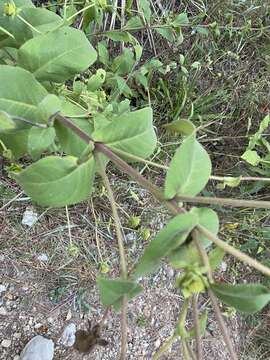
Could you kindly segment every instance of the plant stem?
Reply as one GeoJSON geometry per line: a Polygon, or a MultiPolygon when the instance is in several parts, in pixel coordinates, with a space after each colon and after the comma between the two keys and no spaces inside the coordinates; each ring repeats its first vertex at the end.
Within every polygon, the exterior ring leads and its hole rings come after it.
{"type": "Polygon", "coordinates": [[[180,195],[182,196],[176,196],[175,198],[177,201],[181,201],[189,203],[197,203],[204,204],[217,205],[226,206],[239,207],[260,208],[270,209],[270,201],[259,201],[247,200],[235,199],[225,198],[209,197],[195,196],[197,197],[186,196],[180,195]]]}
{"type": "Polygon", "coordinates": [[[92,143],[94,146],[94,143],[90,136],[74,124],[72,121],[58,113],[54,115],[55,119],[57,120],[63,125],[71,130],[76,134],[83,140],[88,144],[92,143]]]}
{"type": "MultiPolygon", "coordinates": [[[[72,123],[71,121],[59,114],[56,114],[56,119],[66,127],[70,128],[73,131],[79,136],[87,143],[92,143],[96,151],[100,152],[108,157],[112,161],[113,161],[118,168],[127,174],[132,178],[139,184],[150,192],[156,199],[162,203],[174,214],[184,213],[185,209],[179,207],[175,199],[167,200],[165,199],[162,191],[148,180],[141,175],[137,170],[133,168],[123,160],[116,155],[110,148],[105,145],[101,143],[96,143],[91,139],[89,135],[84,132],[72,123]]],[[[226,252],[232,255],[237,258],[241,261],[253,267],[266,275],[270,276],[270,268],[263,265],[257,261],[218,238],[201,225],[197,225],[197,229],[210,240],[226,252]]]]}
{"type": "Polygon", "coordinates": [[[270,276],[270,268],[267,267],[262,264],[239,250],[220,239],[213,234],[204,227],[200,225],[197,225],[197,229],[210,240],[227,253],[228,253],[232,255],[241,261],[247,264],[256,269],[262,273],[268,276],[270,276]]]}
{"type": "MultiPolygon", "coordinates": [[[[128,274],[127,271],[127,267],[124,246],[124,241],[122,232],[121,228],[121,224],[117,209],[116,203],[114,197],[114,196],[109,180],[107,176],[102,162],[99,157],[99,154],[95,153],[95,157],[97,162],[99,166],[99,170],[104,182],[105,187],[107,191],[109,200],[111,205],[113,215],[115,224],[119,250],[120,258],[121,274],[123,279],[127,279],[128,274]]],[[[126,360],[127,344],[127,298],[128,297],[124,296],[122,301],[121,314],[121,344],[119,360],[126,360]]]]}
{"type": "Polygon", "coordinates": [[[197,360],[202,360],[203,356],[202,351],[202,346],[200,332],[200,326],[198,308],[198,294],[194,294],[192,297],[192,306],[193,318],[195,334],[196,346],[196,354],[197,360]]]}
{"type": "Polygon", "coordinates": [[[224,341],[227,347],[229,353],[232,360],[238,360],[238,358],[235,352],[229,335],[223,318],[217,302],[217,300],[215,296],[211,290],[209,288],[208,292],[216,317],[217,320],[224,339],[224,341]]]}
{"type": "Polygon", "coordinates": [[[119,359],[121,360],[125,360],[126,359],[127,345],[127,303],[128,303],[126,294],[123,297],[121,311],[121,347],[119,359]]]}
{"type": "MultiPolygon", "coordinates": [[[[169,29],[173,28],[172,24],[155,24],[149,25],[150,24],[142,26],[131,28],[128,29],[129,32],[136,31],[146,30],[151,29],[169,29]]],[[[189,23],[191,24],[183,24],[182,23],[181,28],[210,28],[212,24],[206,25],[208,24],[195,24],[189,23]]],[[[114,33],[120,32],[124,32],[128,30],[124,29],[120,28],[121,29],[116,29],[108,31],[102,31],[96,32],[92,34],[86,34],[88,35],[95,36],[99,36],[106,35],[106,33],[111,32],[116,32],[114,33]]],[[[261,28],[255,28],[253,27],[248,30],[252,31],[260,31],[269,30],[270,26],[265,26],[261,28]]],[[[235,31],[240,31],[245,29],[245,26],[241,27],[231,27],[230,25],[229,29],[235,31]]],[[[228,26],[227,26],[222,25],[217,27],[220,29],[224,29],[224,30],[228,29],[228,26]]]]}
{"type": "MultiPolygon", "coordinates": [[[[232,360],[237,360],[237,354],[235,353],[233,345],[229,335],[228,332],[226,325],[224,321],[220,310],[215,296],[211,289],[208,289],[208,292],[217,320],[218,323],[225,343],[232,360]]],[[[209,263],[209,259],[206,251],[203,247],[198,238],[197,230],[193,230],[193,240],[197,248],[201,258],[203,266],[204,265],[207,269],[207,273],[210,284],[214,282],[212,271],[209,263]]]]}

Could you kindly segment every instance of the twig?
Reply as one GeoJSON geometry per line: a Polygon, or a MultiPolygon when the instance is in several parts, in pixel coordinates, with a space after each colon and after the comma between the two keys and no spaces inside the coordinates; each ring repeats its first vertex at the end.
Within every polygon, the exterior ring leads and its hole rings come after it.
{"type": "Polygon", "coordinates": [[[256,269],[262,273],[268,276],[270,276],[270,268],[267,267],[262,264],[241,251],[230,245],[213,234],[204,227],[200,225],[197,225],[197,229],[210,240],[227,253],[231,254],[232,255],[241,261],[247,264],[256,269]]]}
{"type": "Polygon", "coordinates": [[[200,331],[200,326],[198,308],[198,294],[194,294],[192,297],[192,304],[193,320],[195,333],[196,347],[196,354],[197,360],[202,360],[202,355],[203,357],[202,351],[202,347],[200,331]]]}
{"type": "Polygon", "coordinates": [[[126,359],[127,345],[127,301],[127,297],[125,294],[123,297],[121,311],[121,349],[119,358],[120,360],[124,360],[126,359]]]}
{"type": "Polygon", "coordinates": [[[11,199],[5,204],[0,208],[0,211],[4,210],[4,209],[10,205],[12,203],[18,199],[23,193],[24,192],[20,192],[20,193],[16,195],[16,196],[11,199]]]}
{"type": "MultiPolygon", "coordinates": [[[[124,247],[124,243],[123,236],[121,228],[121,224],[116,205],[113,192],[108,178],[105,171],[104,166],[99,156],[101,156],[95,152],[95,157],[99,166],[99,171],[103,179],[105,187],[107,191],[112,210],[116,230],[119,252],[120,256],[120,260],[121,274],[124,279],[127,279],[127,267],[124,247]]],[[[121,344],[119,360],[125,360],[126,356],[127,348],[127,299],[125,295],[122,300],[121,317],[121,344]]]]}
{"type": "MultiPolygon", "coordinates": [[[[221,313],[215,296],[211,289],[208,289],[208,292],[219,326],[225,343],[232,360],[238,360],[237,355],[235,351],[226,326],[221,313]]],[[[202,246],[198,238],[197,230],[193,230],[193,240],[197,248],[201,258],[203,264],[207,269],[208,278],[210,282],[214,281],[211,268],[209,262],[208,256],[205,249],[202,246]]]]}
{"type": "Polygon", "coordinates": [[[195,197],[180,195],[182,196],[177,196],[174,198],[178,201],[186,202],[191,203],[207,204],[214,205],[229,206],[236,207],[240,207],[259,208],[270,209],[270,201],[261,201],[251,200],[233,199],[227,198],[209,197],[195,196],[195,197]]]}
{"type": "Polygon", "coordinates": [[[221,313],[215,296],[211,290],[209,288],[208,292],[216,317],[217,320],[224,339],[224,341],[230,354],[232,360],[238,360],[238,358],[235,352],[230,338],[223,318],[221,313]]]}

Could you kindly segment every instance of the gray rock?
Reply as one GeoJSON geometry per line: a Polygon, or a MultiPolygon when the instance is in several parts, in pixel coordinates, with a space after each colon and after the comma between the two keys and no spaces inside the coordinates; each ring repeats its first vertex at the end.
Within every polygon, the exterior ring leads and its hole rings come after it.
{"type": "Polygon", "coordinates": [[[11,343],[11,340],[7,339],[3,339],[5,340],[2,340],[1,345],[2,347],[6,348],[10,347],[11,343]]]}
{"type": "Polygon", "coordinates": [[[75,339],[76,327],[74,323],[70,323],[70,324],[66,326],[61,337],[61,338],[60,342],[66,347],[70,347],[74,345],[75,339]]]}
{"type": "Polygon", "coordinates": [[[39,335],[31,339],[26,345],[20,356],[20,360],[52,360],[54,355],[54,345],[53,341],[45,338],[39,335]]]}

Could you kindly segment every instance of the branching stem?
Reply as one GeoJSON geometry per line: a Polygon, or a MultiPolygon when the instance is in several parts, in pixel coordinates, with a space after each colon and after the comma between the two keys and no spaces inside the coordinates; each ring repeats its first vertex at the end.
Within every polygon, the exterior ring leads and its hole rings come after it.
{"type": "MultiPolygon", "coordinates": [[[[95,157],[99,166],[99,171],[101,175],[104,182],[105,187],[107,191],[112,210],[116,231],[117,238],[120,257],[121,274],[123,279],[127,279],[127,266],[125,254],[123,234],[122,232],[120,219],[118,213],[116,204],[111,186],[108,178],[105,171],[104,166],[100,158],[99,159],[99,154],[95,153],[95,157]]],[[[125,295],[122,300],[121,317],[121,346],[119,360],[126,360],[127,344],[127,299],[125,295]]]]}
{"type": "MultiPolygon", "coordinates": [[[[91,137],[73,124],[70,120],[59,114],[56,114],[56,119],[66,127],[70,128],[73,131],[87,143],[92,143],[96,151],[105,155],[121,170],[127,174],[139,184],[150,192],[158,201],[162,203],[174,214],[185,213],[185,209],[180,207],[175,199],[167,200],[165,199],[162,191],[143,176],[135,169],[128,164],[118,156],[108,147],[104,144],[100,143],[95,143],[91,137]]],[[[270,269],[227,243],[214,235],[205,228],[199,225],[196,228],[211,241],[228,253],[239,259],[241,261],[253,267],[264,274],[270,277],[270,269]]]]}

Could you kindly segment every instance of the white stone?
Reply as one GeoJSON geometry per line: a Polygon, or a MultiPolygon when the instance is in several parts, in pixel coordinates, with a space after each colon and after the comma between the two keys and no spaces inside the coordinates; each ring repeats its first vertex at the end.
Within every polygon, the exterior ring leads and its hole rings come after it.
{"type": "Polygon", "coordinates": [[[61,337],[60,341],[65,347],[69,347],[73,346],[73,345],[75,341],[76,326],[74,323],[70,323],[70,324],[66,326],[61,337]]]}
{"type": "Polygon", "coordinates": [[[227,268],[227,263],[223,261],[222,261],[220,265],[220,271],[222,272],[226,272],[227,268]]]}
{"type": "Polygon", "coordinates": [[[69,308],[67,315],[66,316],[66,321],[69,321],[72,317],[72,312],[69,308]]]}
{"type": "Polygon", "coordinates": [[[41,261],[42,262],[48,262],[49,258],[47,254],[43,253],[37,256],[37,260],[41,261]]]}
{"type": "Polygon", "coordinates": [[[54,355],[54,345],[53,341],[45,338],[39,335],[31,339],[26,345],[20,356],[20,360],[52,360],[54,355]]]}
{"type": "Polygon", "coordinates": [[[9,313],[7,311],[4,307],[0,307],[0,316],[3,315],[1,316],[5,316],[9,313]]]}
{"type": "Polygon", "coordinates": [[[38,218],[38,214],[35,212],[34,212],[32,208],[28,207],[25,211],[23,215],[22,224],[23,225],[27,225],[25,226],[31,227],[37,222],[38,218]]]}
{"type": "Polygon", "coordinates": [[[11,340],[7,339],[3,339],[5,340],[2,340],[1,345],[2,347],[7,348],[11,345],[11,340]]]}
{"type": "Polygon", "coordinates": [[[157,339],[154,344],[154,345],[156,349],[160,347],[161,343],[161,340],[159,339],[157,339]]]}
{"type": "Polygon", "coordinates": [[[0,285],[0,294],[3,292],[5,292],[7,288],[5,285],[1,284],[0,285]]]}
{"type": "Polygon", "coordinates": [[[42,327],[42,323],[38,323],[34,325],[34,329],[38,329],[42,327]]]}
{"type": "Polygon", "coordinates": [[[19,339],[21,337],[21,333],[14,333],[13,337],[14,335],[14,338],[19,339]]]}

